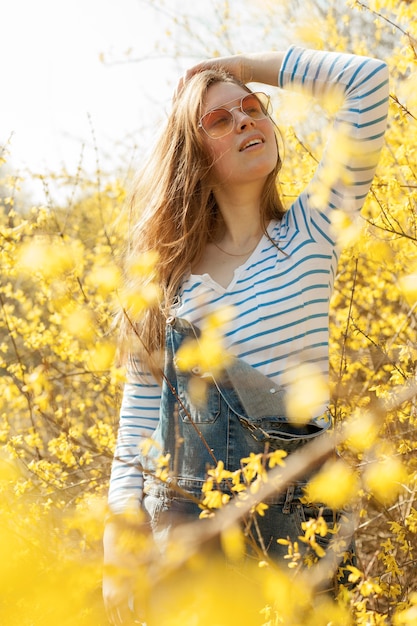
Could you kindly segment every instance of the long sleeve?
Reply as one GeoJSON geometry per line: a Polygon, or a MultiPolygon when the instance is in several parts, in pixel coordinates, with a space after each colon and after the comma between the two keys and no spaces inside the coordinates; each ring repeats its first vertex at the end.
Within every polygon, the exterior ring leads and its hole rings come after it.
{"type": "Polygon", "coordinates": [[[110,509],[115,514],[122,513],[128,508],[138,506],[142,498],[143,486],[142,472],[136,461],[141,443],[152,436],[158,424],[161,393],[161,388],[150,374],[145,374],[138,372],[132,367],[128,373],[128,380],[124,386],[117,442],[111,474],[108,501],[110,509]]]}
{"type": "Polygon", "coordinates": [[[360,210],[372,183],[384,139],[388,107],[388,67],[382,60],[342,53],[317,51],[291,47],[283,60],[278,82],[280,87],[312,96],[335,112],[333,126],[317,171],[306,191],[311,206],[326,213],[330,209],[340,209],[351,212],[360,210]]]}

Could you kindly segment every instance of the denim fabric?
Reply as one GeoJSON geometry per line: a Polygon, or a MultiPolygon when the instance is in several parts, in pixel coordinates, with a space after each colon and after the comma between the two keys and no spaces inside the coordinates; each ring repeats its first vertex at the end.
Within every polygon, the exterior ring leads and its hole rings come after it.
{"type": "MultiPolygon", "coordinates": [[[[147,458],[141,458],[142,466],[152,472],[152,464],[160,454],[169,452],[171,456],[171,483],[162,483],[145,472],[145,492],[143,507],[149,515],[155,538],[163,550],[172,527],[177,523],[195,520],[201,512],[196,500],[201,499],[201,490],[209,468],[223,460],[225,470],[235,471],[241,467],[241,458],[264,452],[266,442],[270,449],[283,449],[290,452],[322,433],[330,426],[330,419],[326,416],[313,421],[302,428],[296,429],[285,419],[285,393],[269,379],[239,359],[233,359],[220,380],[216,381],[198,370],[183,372],[177,367],[175,356],[184,340],[198,336],[198,328],[179,318],[168,318],[166,332],[165,377],[163,384],[159,424],[154,435],[158,448],[153,448],[147,458]],[[194,403],[188,391],[192,376],[204,376],[207,384],[207,397],[203,407],[194,403]],[[180,494],[176,485],[187,493],[180,494]]],[[[290,486],[286,492],[268,500],[268,507],[264,517],[257,516],[258,529],[246,528],[259,545],[259,530],[264,545],[271,556],[285,556],[288,548],[277,543],[277,538],[289,538],[295,542],[302,533],[301,523],[315,514],[300,502],[306,480],[290,486]]]]}

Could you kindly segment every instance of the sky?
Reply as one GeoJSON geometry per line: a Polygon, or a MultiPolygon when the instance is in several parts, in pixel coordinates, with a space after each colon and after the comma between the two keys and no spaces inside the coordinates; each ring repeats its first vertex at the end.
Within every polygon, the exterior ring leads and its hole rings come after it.
{"type": "MultiPolygon", "coordinates": [[[[170,104],[171,94],[183,69],[168,59],[144,60],[138,63],[118,62],[129,59],[126,53],[131,48],[134,58],[155,56],[155,43],[164,37],[164,15],[155,11],[142,0],[0,0],[0,75],[2,95],[0,99],[0,146],[8,142],[9,167],[18,172],[27,170],[41,174],[62,169],[73,173],[81,160],[87,170],[94,166],[97,155],[110,164],[133,154],[135,142],[146,142],[160,122],[170,104]]],[[[173,10],[181,0],[170,0],[173,10]]]]}
{"type": "MultiPolygon", "coordinates": [[[[282,20],[283,8],[290,5],[292,17],[297,18],[300,2],[263,0],[234,0],[228,4],[228,18],[218,8],[227,4],[213,0],[0,0],[0,149],[7,143],[8,171],[21,175],[32,184],[36,174],[65,171],[74,176],[80,164],[84,172],[95,172],[99,156],[102,171],[122,170],[138,161],[146,148],[150,148],[171,104],[173,90],[185,69],[201,58],[195,56],[199,49],[205,58],[208,50],[226,54],[244,49],[253,51],[296,43],[291,24],[282,20]],[[157,44],[181,51],[183,56],[175,60],[161,49],[156,49],[157,44]],[[185,15],[189,19],[190,32],[178,25],[185,15]],[[262,17],[272,11],[272,22],[262,23],[262,17]],[[176,26],[174,16],[180,17],[176,26]]],[[[307,22],[315,16],[302,15],[307,22]]],[[[41,198],[45,194],[38,181],[41,198]]],[[[286,122],[280,110],[280,121],[286,122]]]]}
{"type": "MultiPolygon", "coordinates": [[[[125,171],[129,165],[139,162],[145,150],[152,147],[153,141],[171,106],[172,95],[179,79],[187,68],[211,53],[229,54],[244,49],[253,50],[265,48],[264,31],[260,23],[267,0],[234,0],[230,4],[209,0],[0,0],[0,148],[7,146],[7,171],[24,178],[23,187],[30,188],[30,194],[36,201],[44,199],[44,190],[38,176],[64,172],[74,177],[79,167],[88,174],[96,171],[98,157],[101,172],[125,171]],[[174,58],[173,52],[180,50],[181,56],[174,58]]],[[[272,41],[284,45],[284,38],[277,21],[272,41]]]]}

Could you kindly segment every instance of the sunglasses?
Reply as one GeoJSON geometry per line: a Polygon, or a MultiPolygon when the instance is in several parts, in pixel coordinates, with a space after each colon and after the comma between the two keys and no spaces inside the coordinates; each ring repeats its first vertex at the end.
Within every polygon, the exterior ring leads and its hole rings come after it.
{"type": "Polygon", "coordinates": [[[266,118],[271,114],[272,110],[270,96],[262,92],[250,93],[240,99],[240,103],[230,109],[222,107],[216,108],[209,111],[200,118],[198,126],[211,138],[217,139],[229,134],[234,128],[235,122],[235,118],[231,111],[238,109],[243,113],[253,119],[258,120],[266,118]]]}

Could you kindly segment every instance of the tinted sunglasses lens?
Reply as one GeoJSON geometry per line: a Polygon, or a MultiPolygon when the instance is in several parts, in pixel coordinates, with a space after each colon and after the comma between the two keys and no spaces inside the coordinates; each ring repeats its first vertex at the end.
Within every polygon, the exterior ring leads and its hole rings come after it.
{"type": "Polygon", "coordinates": [[[218,138],[230,132],[233,127],[233,116],[231,112],[225,109],[220,108],[211,111],[202,117],[201,122],[202,127],[210,137],[218,138]]]}
{"type": "Polygon", "coordinates": [[[262,93],[250,94],[242,99],[242,110],[248,115],[254,119],[261,119],[267,116],[270,111],[270,101],[269,97],[265,94],[262,93]]]}

